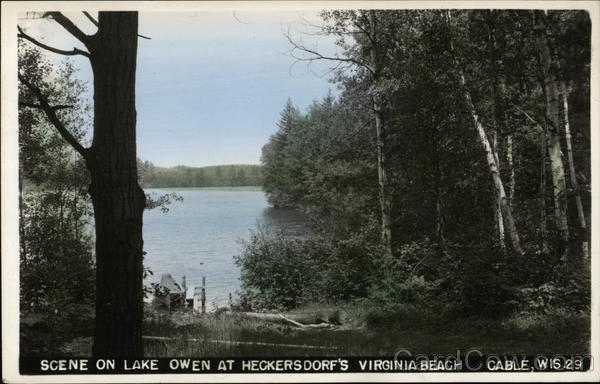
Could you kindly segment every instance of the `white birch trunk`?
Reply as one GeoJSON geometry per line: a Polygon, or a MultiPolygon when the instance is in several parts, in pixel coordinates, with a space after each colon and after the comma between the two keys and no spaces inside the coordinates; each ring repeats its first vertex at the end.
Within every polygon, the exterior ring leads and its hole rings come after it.
{"type": "MultiPolygon", "coordinates": [[[[389,190],[389,183],[387,171],[387,135],[385,123],[383,117],[381,97],[378,90],[374,88],[373,105],[376,129],[378,164],[378,177],[380,197],[380,206],[382,223],[381,234],[382,244],[389,255],[393,255],[392,244],[392,222],[391,213],[392,207],[391,194],[389,190]]],[[[377,43],[377,22],[375,12],[369,9],[368,13],[370,28],[371,47],[370,52],[370,56],[375,88],[377,85],[379,74],[379,55],[377,43]]]]}
{"type": "Polygon", "coordinates": [[[554,209],[556,227],[560,234],[562,244],[561,255],[561,260],[566,261],[568,250],[569,232],[567,214],[567,197],[566,180],[560,144],[559,131],[560,122],[559,119],[559,104],[557,86],[554,75],[551,70],[551,59],[546,34],[545,16],[543,11],[535,11],[537,23],[536,27],[538,35],[537,38],[539,56],[543,74],[543,87],[545,100],[546,114],[546,138],[549,157],[551,168],[551,172],[553,187],[554,209]]]}
{"type": "MultiPolygon", "coordinates": [[[[514,250],[519,254],[524,254],[521,246],[519,237],[510,206],[508,205],[507,198],[502,180],[499,171],[496,156],[488,138],[485,129],[481,123],[477,114],[469,91],[466,85],[465,76],[455,56],[454,61],[455,70],[457,71],[462,91],[465,99],[466,105],[472,118],[474,126],[480,142],[484,149],[490,174],[491,174],[504,220],[505,229],[508,233],[514,250]]],[[[446,11],[448,27],[450,28],[450,11],[446,11]]],[[[452,39],[450,39],[450,50],[453,55],[455,54],[452,39]]]]}
{"type": "MultiPolygon", "coordinates": [[[[567,156],[569,167],[571,183],[574,191],[580,225],[583,233],[583,236],[587,237],[587,226],[579,187],[575,171],[572,149],[570,125],[569,118],[568,92],[564,82],[561,82],[561,90],[563,103],[564,119],[565,135],[567,151],[567,156]]],[[[585,237],[582,243],[582,253],[585,260],[589,260],[589,254],[588,243],[585,237]]]]}
{"type": "Polygon", "coordinates": [[[514,200],[515,184],[516,184],[515,175],[513,156],[513,145],[512,136],[510,133],[507,137],[507,151],[506,156],[510,174],[509,184],[508,201],[509,206],[512,208],[513,198],[514,200]]]}
{"type": "MultiPolygon", "coordinates": [[[[504,253],[506,249],[505,240],[505,232],[501,207],[501,203],[500,196],[496,189],[495,190],[494,209],[496,226],[497,230],[498,237],[498,241],[499,245],[504,253]]],[[[493,132],[492,137],[493,143],[492,148],[498,171],[500,173],[500,164],[497,149],[497,132],[493,132]]]]}

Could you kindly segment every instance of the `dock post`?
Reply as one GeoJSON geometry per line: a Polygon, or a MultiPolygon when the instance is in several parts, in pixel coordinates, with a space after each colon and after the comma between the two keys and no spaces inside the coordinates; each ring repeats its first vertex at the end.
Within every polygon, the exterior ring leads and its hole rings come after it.
{"type": "Polygon", "coordinates": [[[206,285],[205,276],[203,276],[202,281],[201,300],[201,313],[204,314],[206,313],[205,303],[206,299],[206,285]]]}

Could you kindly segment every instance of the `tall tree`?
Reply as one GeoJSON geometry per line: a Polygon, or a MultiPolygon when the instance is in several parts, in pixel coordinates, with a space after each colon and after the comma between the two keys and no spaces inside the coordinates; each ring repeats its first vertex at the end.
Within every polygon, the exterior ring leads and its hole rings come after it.
{"type": "Polygon", "coordinates": [[[582,242],[582,253],[585,260],[589,260],[589,252],[588,243],[586,237],[587,226],[581,195],[579,184],[577,178],[573,157],[570,123],[569,118],[569,109],[568,96],[569,92],[563,80],[561,83],[561,93],[562,95],[565,133],[565,137],[567,152],[567,158],[569,166],[569,171],[572,187],[574,191],[580,225],[583,233],[584,239],[582,242]]]}
{"type": "Polygon", "coordinates": [[[97,21],[85,11],[86,16],[98,27],[95,34],[87,35],[60,12],[48,12],[44,16],[54,20],[86,47],[85,51],[76,47],[70,51],[54,48],[40,42],[19,29],[19,37],[55,53],[67,55],[82,55],[90,60],[94,78],[94,123],[92,145],[86,149],[67,129],[56,112],[62,107],[52,104],[41,88],[23,74],[19,74],[19,81],[28,88],[36,102],[26,106],[42,109],[60,134],[83,158],[89,171],[91,180],[89,191],[94,209],[96,241],[96,313],[93,352],[94,356],[127,357],[139,357],[143,355],[141,333],[143,310],[142,292],[143,260],[142,218],[145,205],[145,196],[137,181],[135,85],[138,31],[138,12],[120,12],[100,12],[97,21]]]}
{"type": "Polygon", "coordinates": [[[470,91],[468,89],[464,72],[458,59],[452,38],[451,16],[450,11],[446,11],[446,24],[449,29],[450,47],[450,51],[454,58],[454,70],[456,71],[459,82],[460,89],[463,94],[465,103],[481,144],[485,152],[488,168],[493,181],[498,200],[505,223],[506,229],[511,240],[513,248],[517,253],[522,254],[523,250],[521,246],[520,239],[514,220],[511,207],[509,206],[503,182],[500,173],[498,163],[497,156],[489,140],[488,135],[474,106],[470,91]]]}
{"type": "Polygon", "coordinates": [[[288,33],[287,37],[293,48],[293,52],[297,50],[303,52],[305,56],[293,56],[300,61],[328,60],[338,63],[333,69],[341,72],[351,67],[356,67],[365,74],[368,85],[368,104],[374,121],[376,136],[377,166],[381,223],[381,242],[387,255],[393,255],[393,227],[392,213],[393,203],[391,185],[389,178],[388,159],[389,154],[388,141],[389,129],[385,117],[387,88],[392,80],[384,77],[387,56],[386,43],[390,30],[383,19],[388,12],[371,10],[359,10],[322,12],[322,16],[330,23],[319,27],[322,33],[339,36],[338,44],[346,49],[344,56],[330,56],[324,55],[293,40],[288,33]],[[345,36],[352,36],[356,42],[356,46],[349,48],[345,43],[345,36]]]}
{"type": "Polygon", "coordinates": [[[547,37],[547,24],[545,11],[534,11],[535,24],[534,28],[537,32],[537,46],[540,68],[540,81],[544,96],[546,113],[545,120],[546,143],[551,169],[551,175],[553,186],[554,214],[556,227],[560,235],[561,243],[560,250],[561,258],[565,261],[568,254],[569,231],[567,215],[567,191],[565,174],[560,143],[559,94],[555,71],[547,37]]]}

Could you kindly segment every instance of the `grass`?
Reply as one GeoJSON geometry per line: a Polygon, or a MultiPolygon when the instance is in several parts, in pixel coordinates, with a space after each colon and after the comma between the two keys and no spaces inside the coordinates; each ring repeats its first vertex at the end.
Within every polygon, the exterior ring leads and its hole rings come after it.
{"type": "Polygon", "coordinates": [[[551,312],[543,315],[518,314],[504,320],[495,319],[467,318],[449,320],[419,319],[418,315],[407,321],[390,315],[376,324],[369,324],[361,310],[350,308],[312,308],[298,309],[292,313],[313,313],[317,309],[325,313],[337,310],[345,324],[331,329],[301,329],[285,324],[276,324],[234,315],[214,314],[198,316],[187,313],[176,313],[170,317],[162,316],[154,317],[146,322],[144,334],[172,338],[168,341],[145,340],[145,350],[148,357],[226,357],[246,356],[259,357],[288,356],[292,357],[309,356],[392,356],[400,348],[406,349],[415,354],[456,354],[457,350],[464,352],[474,348],[485,354],[583,354],[589,352],[590,329],[589,315],[582,313],[551,312]]]}
{"type": "MultiPolygon", "coordinates": [[[[202,316],[182,311],[171,314],[157,311],[148,312],[144,325],[143,335],[165,337],[170,340],[144,340],[145,357],[250,357],[353,356],[376,356],[389,357],[402,348],[414,354],[445,355],[476,349],[485,354],[533,355],[538,354],[588,354],[590,347],[590,320],[589,313],[552,309],[543,313],[516,313],[504,319],[478,316],[452,318],[413,311],[380,312],[349,306],[311,305],[291,311],[286,314],[314,316],[343,323],[330,329],[300,329],[287,324],[271,323],[230,313],[217,311],[202,316]]],[[[21,346],[25,356],[91,356],[93,319],[87,318],[65,329],[64,322],[51,321],[50,316],[33,326],[21,326],[21,346]]]]}

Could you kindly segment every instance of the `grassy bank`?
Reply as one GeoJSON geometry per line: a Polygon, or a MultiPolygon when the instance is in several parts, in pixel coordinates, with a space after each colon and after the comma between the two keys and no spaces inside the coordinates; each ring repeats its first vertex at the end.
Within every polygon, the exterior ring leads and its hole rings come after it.
{"type": "MultiPolygon", "coordinates": [[[[421,313],[365,311],[357,307],[347,306],[341,307],[313,305],[290,311],[285,315],[311,314],[318,317],[323,313],[339,313],[339,323],[327,329],[298,328],[290,324],[270,322],[237,314],[218,311],[199,316],[187,311],[177,311],[171,314],[161,311],[148,312],[144,324],[144,338],[145,357],[160,357],[325,356],[393,356],[398,349],[405,349],[414,354],[456,354],[459,349],[463,353],[474,348],[485,354],[589,354],[590,321],[589,314],[556,310],[537,315],[521,313],[507,318],[467,318],[443,316],[434,317],[421,313]]],[[[49,356],[91,356],[93,319],[89,318],[77,327],[77,332],[68,333],[63,324],[53,320],[53,315],[39,318],[34,326],[22,324],[21,331],[22,343],[32,355],[49,356]]]]}
{"type": "MultiPolygon", "coordinates": [[[[342,314],[342,324],[325,329],[313,329],[299,328],[291,325],[267,322],[234,314],[216,313],[200,316],[180,312],[169,315],[156,315],[146,320],[144,333],[158,338],[145,340],[146,355],[150,357],[173,356],[199,357],[240,356],[392,356],[399,349],[406,349],[415,354],[448,354],[475,349],[485,354],[530,354],[547,353],[581,354],[589,352],[589,318],[586,314],[555,311],[542,315],[519,314],[506,319],[444,318],[433,319],[417,313],[410,315],[398,313],[373,314],[363,312],[355,307],[334,308],[342,314]]],[[[287,314],[310,313],[333,309],[313,306],[298,309],[287,314]]]]}

